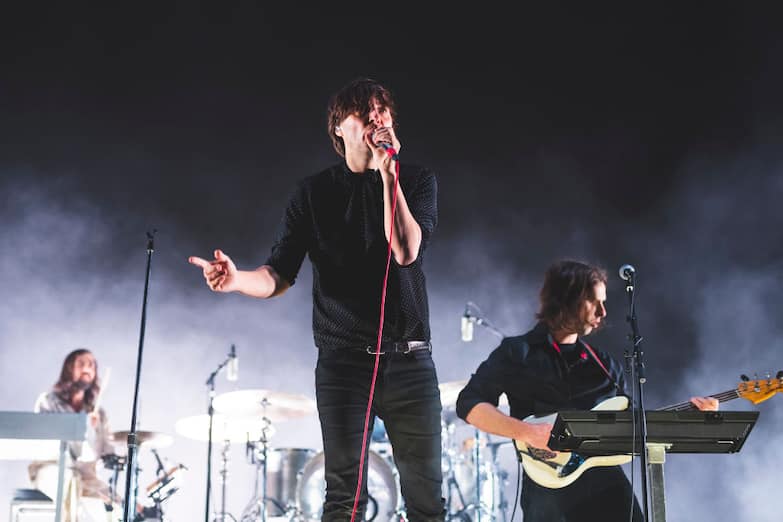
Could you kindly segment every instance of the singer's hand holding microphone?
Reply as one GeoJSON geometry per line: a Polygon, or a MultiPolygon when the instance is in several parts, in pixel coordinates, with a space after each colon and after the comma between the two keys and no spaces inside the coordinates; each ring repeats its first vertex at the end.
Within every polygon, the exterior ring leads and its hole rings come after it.
{"type": "Polygon", "coordinates": [[[373,152],[376,163],[381,171],[393,175],[392,160],[397,160],[401,145],[394,132],[391,127],[375,127],[373,130],[365,135],[365,140],[367,144],[373,152]]]}

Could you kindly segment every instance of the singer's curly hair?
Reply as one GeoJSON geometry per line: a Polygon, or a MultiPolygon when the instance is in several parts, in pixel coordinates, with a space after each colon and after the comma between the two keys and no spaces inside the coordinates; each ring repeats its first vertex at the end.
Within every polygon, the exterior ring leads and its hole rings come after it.
{"type": "Polygon", "coordinates": [[[345,118],[352,114],[366,121],[374,102],[378,102],[384,108],[388,108],[392,118],[394,128],[397,128],[397,115],[396,106],[391,91],[376,81],[368,78],[357,78],[350,82],[333,95],[328,105],[327,114],[327,130],[336,151],[340,156],[345,157],[345,148],[343,139],[336,134],[335,129],[345,118]]]}
{"type": "Polygon", "coordinates": [[[76,390],[73,380],[73,369],[77,358],[82,355],[87,354],[93,357],[95,364],[95,378],[91,386],[84,392],[83,411],[90,413],[94,408],[96,400],[100,391],[100,382],[98,376],[98,363],[91,351],[85,348],[80,348],[73,351],[66,356],[61,369],[60,376],[54,387],[55,393],[63,400],[70,403],[71,398],[76,390]]]}
{"type": "Polygon", "coordinates": [[[537,319],[547,324],[552,331],[564,329],[573,330],[579,326],[579,309],[584,300],[594,298],[594,286],[598,283],[607,283],[607,275],[604,269],[578,261],[570,260],[561,260],[553,264],[547,269],[544,282],[540,292],[540,308],[536,315],[537,319]]]}

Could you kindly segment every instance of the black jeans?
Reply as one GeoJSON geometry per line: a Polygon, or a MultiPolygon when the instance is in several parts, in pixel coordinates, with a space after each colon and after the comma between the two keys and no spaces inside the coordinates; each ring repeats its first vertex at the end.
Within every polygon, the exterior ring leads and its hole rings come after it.
{"type": "Polygon", "coordinates": [[[633,501],[633,522],[642,522],[643,516],[640,507],[632,491],[631,486],[622,469],[618,466],[590,468],[572,484],[560,489],[550,489],[538,485],[526,475],[523,482],[522,499],[523,518],[525,522],[628,522],[633,501]]]}
{"type": "MultiPolygon", "coordinates": [[[[442,492],[441,447],[441,403],[435,367],[429,350],[419,350],[407,354],[393,353],[381,354],[369,427],[377,414],[383,420],[390,440],[408,520],[412,522],[443,521],[445,514],[442,492]]],[[[324,448],[326,493],[322,521],[350,521],[358,477],[364,423],[375,357],[362,351],[321,349],[316,370],[316,394],[324,448]]],[[[367,503],[367,460],[365,456],[362,491],[356,520],[362,520],[367,503]]]]}

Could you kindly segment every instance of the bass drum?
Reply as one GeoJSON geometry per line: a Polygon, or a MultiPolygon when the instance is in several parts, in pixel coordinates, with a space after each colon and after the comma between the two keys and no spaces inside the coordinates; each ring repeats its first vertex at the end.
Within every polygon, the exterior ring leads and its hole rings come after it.
{"type": "MultiPolygon", "coordinates": [[[[368,469],[364,470],[367,475],[368,502],[364,520],[372,520],[378,522],[389,522],[395,519],[399,499],[398,488],[394,470],[380,455],[369,449],[368,454],[368,469]]],[[[326,485],[324,475],[324,455],[321,451],[311,459],[305,466],[301,474],[297,489],[296,499],[301,520],[308,522],[321,521],[323,503],[325,498],[326,485]]]]}

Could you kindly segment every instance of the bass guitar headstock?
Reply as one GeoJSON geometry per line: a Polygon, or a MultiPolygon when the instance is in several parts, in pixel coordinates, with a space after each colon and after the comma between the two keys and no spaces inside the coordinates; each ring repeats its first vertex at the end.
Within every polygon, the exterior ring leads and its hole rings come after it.
{"type": "Polygon", "coordinates": [[[745,375],[741,375],[742,380],[736,387],[737,394],[741,397],[750,401],[754,404],[758,404],[768,399],[777,393],[783,390],[783,370],[777,372],[775,377],[768,375],[766,379],[759,379],[751,380],[745,375]]]}

